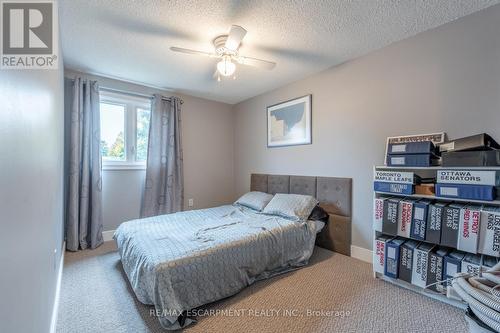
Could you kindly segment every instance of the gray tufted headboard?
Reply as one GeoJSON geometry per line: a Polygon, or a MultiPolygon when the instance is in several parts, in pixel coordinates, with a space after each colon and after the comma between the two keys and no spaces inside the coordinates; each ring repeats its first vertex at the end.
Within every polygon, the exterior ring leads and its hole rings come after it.
{"type": "Polygon", "coordinates": [[[329,222],[317,237],[316,244],[321,247],[350,256],[351,236],[352,188],[352,178],[300,176],[258,174],[251,174],[251,191],[259,191],[272,194],[281,193],[307,194],[316,197],[322,206],[329,214],[329,222]]]}

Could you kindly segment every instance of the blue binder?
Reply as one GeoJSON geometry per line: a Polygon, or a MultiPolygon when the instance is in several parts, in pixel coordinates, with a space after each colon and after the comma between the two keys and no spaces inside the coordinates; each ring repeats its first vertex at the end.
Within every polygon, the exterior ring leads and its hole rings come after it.
{"type": "Polygon", "coordinates": [[[394,183],[381,182],[375,181],[374,184],[374,191],[378,192],[382,192],[398,194],[403,194],[408,195],[413,194],[413,192],[414,188],[412,184],[394,183]]]}
{"type": "Polygon", "coordinates": [[[384,275],[392,278],[397,279],[399,275],[399,266],[400,246],[405,242],[405,238],[398,238],[393,239],[386,244],[385,264],[384,269],[384,275]]]}
{"type": "Polygon", "coordinates": [[[422,141],[424,142],[419,142],[397,143],[393,143],[389,144],[387,153],[392,155],[393,154],[426,154],[435,153],[435,148],[434,144],[430,141],[422,141]]]}
{"type": "MultiPolygon", "coordinates": [[[[457,251],[453,251],[448,254],[449,255],[444,256],[443,271],[443,280],[449,279],[453,277],[457,273],[461,272],[461,263],[464,257],[465,257],[465,253],[463,252],[457,251]]],[[[450,281],[449,280],[446,284],[448,286],[452,285],[450,281]]]]}
{"type": "Polygon", "coordinates": [[[426,236],[426,228],[428,213],[429,206],[432,201],[426,200],[421,200],[414,203],[413,217],[412,220],[410,235],[411,238],[424,241],[426,236]]]}
{"type": "Polygon", "coordinates": [[[387,155],[387,166],[405,166],[424,167],[428,167],[434,164],[435,159],[433,159],[434,155],[429,153],[430,154],[395,154],[387,155]]]}
{"type": "Polygon", "coordinates": [[[473,185],[451,184],[446,184],[436,183],[436,196],[440,197],[455,198],[475,200],[480,200],[491,201],[495,200],[496,194],[496,190],[494,186],[482,185],[473,185]]]}

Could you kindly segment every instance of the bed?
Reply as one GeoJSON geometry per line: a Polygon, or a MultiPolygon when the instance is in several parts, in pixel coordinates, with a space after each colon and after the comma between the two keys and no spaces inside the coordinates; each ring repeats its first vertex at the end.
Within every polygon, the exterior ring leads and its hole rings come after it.
{"type": "Polygon", "coordinates": [[[322,206],[329,214],[329,222],[317,236],[318,225],[316,221],[294,221],[274,215],[265,215],[241,206],[229,205],[206,209],[187,211],[125,222],[121,224],[114,235],[119,251],[124,270],[140,303],[155,305],[155,313],[163,327],[170,330],[182,328],[193,322],[190,310],[235,294],[255,281],[293,270],[306,265],[316,245],[349,255],[350,238],[351,179],[343,178],[251,174],[251,190],[273,194],[280,193],[308,194],[316,197],[322,206]]]}

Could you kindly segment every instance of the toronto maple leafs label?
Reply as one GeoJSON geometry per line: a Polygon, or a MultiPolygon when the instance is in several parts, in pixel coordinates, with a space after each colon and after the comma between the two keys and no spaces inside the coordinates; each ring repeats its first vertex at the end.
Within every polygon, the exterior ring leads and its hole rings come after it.
{"type": "Polygon", "coordinates": [[[374,176],[374,180],[376,181],[383,182],[398,183],[409,184],[413,184],[414,182],[414,173],[410,172],[404,172],[376,171],[374,176]]]}

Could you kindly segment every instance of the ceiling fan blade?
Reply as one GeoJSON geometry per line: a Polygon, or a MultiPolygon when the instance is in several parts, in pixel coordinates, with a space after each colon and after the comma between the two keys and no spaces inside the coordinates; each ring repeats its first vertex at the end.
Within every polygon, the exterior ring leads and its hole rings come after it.
{"type": "Polygon", "coordinates": [[[200,51],[189,49],[182,48],[176,47],[170,47],[170,50],[177,52],[189,54],[206,56],[209,57],[218,57],[220,56],[214,53],[211,53],[200,51]]]}
{"type": "Polygon", "coordinates": [[[247,32],[245,29],[240,26],[234,25],[232,25],[232,26],[225,44],[225,48],[234,51],[236,51],[247,32]]]}
{"type": "Polygon", "coordinates": [[[276,66],[275,62],[268,61],[260,59],[242,56],[238,56],[236,59],[238,63],[263,69],[271,70],[276,66]]]}

